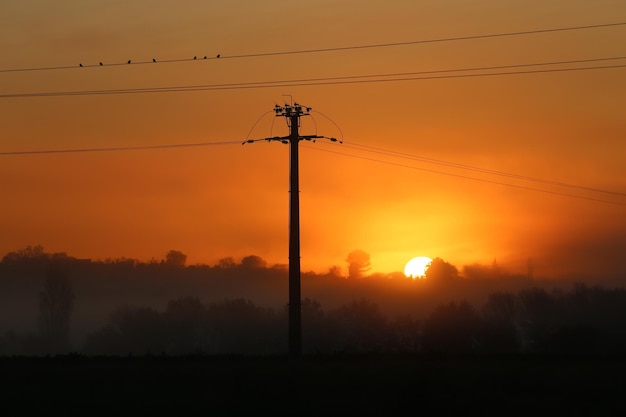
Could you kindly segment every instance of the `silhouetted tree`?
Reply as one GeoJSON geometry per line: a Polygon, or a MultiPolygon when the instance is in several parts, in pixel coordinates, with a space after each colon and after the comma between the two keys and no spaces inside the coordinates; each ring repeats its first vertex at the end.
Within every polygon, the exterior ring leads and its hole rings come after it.
{"type": "Polygon", "coordinates": [[[359,299],[345,306],[336,309],[328,313],[329,324],[332,326],[331,336],[333,343],[332,351],[348,353],[360,353],[383,352],[391,338],[389,332],[388,322],[387,317],[383,314],[375,303],[365,299],[359,299]]]}
{"type": "Polygon", "coordinates": [[[46,254],[42,245],[30,246],[30,245],[22,249],[7,253],[3,258],[3,262],[7,262],[28,259],[43,259],[47,258],[47,254],[46,254]]]}
{"type": "Polygon", "coordinates": [[[348,278],[353,279],[361,278],[369,270],[371,266],[370,259],[370,255],[362,250],[355,250],[348,255],[347,260],[349,265],[348,270],[348,278]]]}
{"type": "Polygon", "coordinates": [[[66,351],[69,347],[70,320],[73,310],[75,296],[69,278],[69,274],[62,266],[52,266],[45,279],[44,288],[39,297],[39,327],[42,339],[50,353],[60,353],[66,351]]]}
{"type": "Polygon", "coordinates": [[[307,353],[320,353],[328,350],[329,330],[325,312],[321,309],[321,304],[317,301],[307,298],[302,301],[301,307],[302,315],[302,340],[303,350],[307,353]]]}
{"type": "Polygon", "coordinates": [[[430,264],[425,274],[428,283],[432,285],[441,285],[445,286],[459,280],[459,274],[457,268],[453,265],[439,258],[435,258],[430,264]]]}
{"type": "Polygon", "coordinates": [[[394,353],[418,353],[421,349],[421,323],[419,320],[415,320],[408,314],[397,317],[389,323],[390,327],[390,332],[393,337],[386,349],[387,350],[394,353]]]}
{"type": "Polygon", "coordinates": [[[564,294],[559,298],[557,306],[560,318],[553,326],[548,348],[554,351],[569,353],[621,353],[626,352],[626,323],[624,319],[626,315],[626,292],[623,288],[615,289],[605,289],[597,287],[588,287],[581,283],[574,285],[572,290],[564,294]]]}
{"type": "Polygon", "coordinates": [[[174,250],[170,250],[166,255],[165,260],[165,264],[169,266],[178,267],[184,267],[186,262],[187,256],[180,251],[174,250]]]}
{"type": "Polygon", "coordinates": [[[110,317],[110,322],[101,329],[88,336],[84,348],[85,354],[110,355],[136,355],[159,354],[166,352],[166,341],[164,335],[164,322],[161,314],[152,308],[123,306],[115,310],[110,317]]]}
{"type": "Polygon", "coordinates": [[[476,352],[480,345],[479,337],[481,324],[479,316],[473,307],[466,301],[459,303],[453,301],[446,305],[441,305],[435,309],[425,321],[424,324],[422,338],[422,345],[425,352],[466,353],[476,352]]]}
{"type": "Polygon", "coordinates": [[[211,335],[216,353],[241,354],[264,354],[280,352],[286,339],[280,336],[286,336],[283,326],[286,322],[286,316],[278,317],[273,310],[255,306],[251,301],[239,298],[227,300],[220,303],[212,303],[207,306],[208,312],[208,319],[211,335]]]}
{"type": "Polygon", "coordinates": [[[336,278],[344,276],[342,274],[341,268],[338,266],[332,266],[328,268],[328,272],[325,275],[329,277],[336,277],[336,278]]]}
{"type": "Polygon", "coordinates": [[[242,258],[241,265],[243,268],[252,269],[256,269],[265,268],[267,265],[266,261],[262,258],[256,255],[250,255],[242,258]]]}
{"type": "Polygon", "coordinates": [[[236,263],[234,258],[232,257],[230,257],[220,258],[216,266],[219,268],[226,269],[231,269],[236,267],[236,263]]]}
{"type": "Polygon", "coordinates": [[[516,295],[508,293],[496,292],[490,294],[482,309],[483,317],[489,320],[494,320],[508,322],[512,323],[519,319],[519,307],[516,295]]]}
{"type": "Polygon", "coordinates": [[[481,350],[492,353],[510,353],[519,352],[521,348],[521,343],[519,329],[521,318],[517,297],[513,294],[497,292],[489,295],[487,301],[482,308],[483,327],[481,335],[481,350]]]}
{"type": "Polygon", "coordinates": [[[71,259],[65,252],[50,253],[46,253],[42,245],[29,246],[26,247],[13,252],[9,252],[3,257],[2,262],[12,263],[17,262],[27,262],[31,264],[40,264],[49,261],[62,262],[71,259]]]}
{"type": "Polygon", "coordinates": [[[561,318],[560,311],[558,304],[557,295],[548,293],[545,289],[535,287],[526,289],[520,291],[518,295],[522,317],[521,326],[524,349],[533,352],[543,353],[550,350],[550,340],[561,318]]]}
{"type": "Polygon", "coordinates": [[[197,353],[207,353],[211,348],[211,343],[208,326],[207,309],[199,299],[195,297],[185,297],[169,301],[164,316],[164,333],[168,341],[166,349],[167,353],[175,355],[197,353]]]}
{"type": "Polygon", "coordinates": [[[494,260],[492,265],[485,265],[477,263],[470,264],[463,267],[463,276],[468,279],[480,280],[491,279],[497,279],[502,277],[506,273],[494,260]]]}

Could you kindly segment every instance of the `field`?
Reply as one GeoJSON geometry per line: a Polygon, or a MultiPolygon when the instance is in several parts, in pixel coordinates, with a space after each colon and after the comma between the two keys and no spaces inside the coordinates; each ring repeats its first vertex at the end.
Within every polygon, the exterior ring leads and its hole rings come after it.
{"type": "Polygon", "coordinates": [[[282,357],[195,356],[183,357],[89,357],[71,355],[59,357],[6,357],[0,359],[4,387],[0,396],[3,405],[24,412],[35,411],[60,412],[79,411],[84,414],[139,413],[169,412],[177,415],[198,411],[214,415],[255,414],[323,416],[328,415],[496,415],[625,415],[626,358],[611,356],[456,356],[434,355],[407,356],[306,356],[299,358],[282,357]]]}

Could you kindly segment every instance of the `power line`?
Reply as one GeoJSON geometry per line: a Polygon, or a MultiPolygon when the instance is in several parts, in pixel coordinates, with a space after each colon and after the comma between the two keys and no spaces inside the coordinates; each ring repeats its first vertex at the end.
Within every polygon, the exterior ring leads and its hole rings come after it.
{"type": "Polygon", "coordinates": [[[441,171],[409,165],[367,157],[355,155],[337,151],[333,151],[326,149],[321,149],[313,147],[303,146],[306,148],[336,154],[353,158],[365,160],[395,166],[433,173],[487,183],[501,185],[514,188],[551,194],[580,199],[611,204],[622,206],[626,206],[626,203],[623,203],[614,201],[582,196],[573,194],[530,187],[496,181],[487,179],[479,178],[458,174],[441,171]]]}
{"type": "Polygon", "coordinates": [[[581,26],[554,28],[489,34],[464,36],[421,40],[387,43],[352,46],[310,49],[262,53],[255,53],[226,56],[223,58],[244,58],[283,55],[314,53],[342,51],[350,50],[380,48],[432,43],[472,40],[502,37],[528,35],[545,33],[592,29],[620,26],[626,25],[626,21],[613,23],[581,26]]]}
{"type": "Polygon", "coordinates": [[[0,156],[19,155],[55,154],[72,153],[83,153],[104,152],[127,151],[146,150],[165,149],[182,148],[215,146],[240,144],[240,141],[225,141],[221,142],[204,142],[194,143],[172,144],[137,146],[114,147],[98,148],[86,148],[68,149],[46,150],[14,151],[8,151],[0,152],[0,156]]]}
{"type": "Polygon", "coordinates": [[[162,60],[134,61],[130,60],[125,62],[101,63],[87,64],[71,65],[47,67],[34,67],[26,68],[4,69],[0,69],[0,73],[34,72],[40,71],[64,70],[96,67],[100,67],[104,68],[108,67],[125,66],[149,64],[174,63],[202,60],[209,60],[220,59],[216,56],[212,57],[205,56],[199,59],[197,57],[191,58],[166,59],[162,60]]]}
{"type": "Polygon", "coordinates": [[[602,24],[554,28],[476,35],[462,36],[386,43],[358,45],[337,47],[280,51],[255,53],[233,54],[234,55],[220,54],[210,57],[204,56],[199,60],[197,56],[192,58],[185,58],[142,61],[128,61],[105,64],[100,63],[46,67],[15,68],[13,69],[0,69],[0,73],[43,71],[74,69],[88,67],[101,67],[167,63],[176,63],[212,59],[237,59],[288,55],[318,53],[393,47],[432,43],[463,41],[493,38],[531,35],[570,31],[615,27],[626,25],[626,22],[603,23],[602,24]]]}
{"type": "MultiPolygon", "coordinates": [[[[240,145],[241,141],[222,141],[220,142],[206,142],[175,144],[95,148],[17,151],[8,151],[0,152],[0,156],[21,155],[40,155],[53,154],[107,152],[130,151],[200,147],[228,145],[240,145]]],[[[367,157],[312,147],[307,148],[359,159],[401,167],[477,181],[528,190],[600,202],[626,206],[626,204],[618,202],[541,189],[517,185],[440,171],[408,165],[367,157]]],[[[560,183],[548,180],[489,170],[423,157],[413,156],[417,159],[422,159],[450,166],[463,167],[480,172],[490,173],[540,182],[549,184],[569,187],[624,196],[624,193],[589,188],[570,184],[560,183]]],[[[365,149],[370,148],[383,155],[388,154],[379,148],[369,147],[362,145],[356,145],[344,144],[354,149],[360,147],[365,149]]],[[[264,141],[268,139],[256,139],[252,141],[264,141]]],[[[393,155],[393,151],[388,151],[393,155]]],[[[395,154],[402,155],[400,152],[395,154]]]]}
{"type": "Polygon", "coordinates": [[[626,193],[618,192],[596,188],[561,182],[545,179],[504,172],[502,171],[488,169],[431,158],[368,146],[348,143],[344,143],[344,147],[361,150],[373,153],[419,161],[455,168],[493,175],[534,182],[562,187],[578,189],[584,191],[588,191],[608,194],[626,197],[626,193]]]}
{"type": "Polygon", "coordinates": [[[484,71],[498,69],[508,69],[541,66],[548,66],[597,62],[621,60],[626,59],[626,55],[613,57],[596,58],[573,60],[530,63],[479,67],[471,67],[452,69],[435,70],[392,73],[386,73],[335,77],[313,78],[302,80],[291,80],[292,82],[303,81],[321,81],[369,78],[379,78],[396,77],[414,75],[439,74],[457,72],[484,71]]]}
{"type": "MultiPolygon", "coordinates": [[[[626,64],[561,68],[528,70],[447,75],[419,76],[409,76],[415,74],[438,74],[454,72],[482,71],[490,69],[506,68],[511,69],[531,66],[550,65],[556,65],[553,63],[534,63],[492,67],[483,67],[399,73],[393,73],[370,75],[360,75],[340,77],[313,78],[289,80],[280,80],[252,82],[162,87],[133,88],[121,89],[64,91],[48,92],[14,93],[0,94],[0,98],[23,98],[46,97],[77,96],[130,94],[204,91],[249,89],[264,88],[353,84],[447,79],[457,79],[479,77],[533,74],[612,69],[625,68],[626,64]]],[[[571,62],[590,62],[626,59],[626,57],[612,57],[608,58],[597,58],[586,60],[577,60],[571,62]]],[[[569,61],[560,61],[561,65],[569,61]]]]}

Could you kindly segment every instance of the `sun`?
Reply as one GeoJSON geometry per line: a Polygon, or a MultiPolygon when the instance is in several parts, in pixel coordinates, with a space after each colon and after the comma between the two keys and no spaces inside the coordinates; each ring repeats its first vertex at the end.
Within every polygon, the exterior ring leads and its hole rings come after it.
{"type": "Polygon", "coordinates": [[[411,259],[405,266],[404,271],[405,276],[416,279],[425,277],[426,270],[427,270],[432,260],[431,258],[424,256],[420,256],[411,259]]]}

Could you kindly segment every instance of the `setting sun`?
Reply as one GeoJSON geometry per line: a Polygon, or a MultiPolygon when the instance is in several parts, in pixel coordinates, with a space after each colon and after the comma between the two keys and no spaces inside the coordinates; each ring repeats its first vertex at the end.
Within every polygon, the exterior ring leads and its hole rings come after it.
{"type": "Polygon", "coordinates": [[[404,270],[404,274],[408,277],[416,279],[425,277],[425,274],[432,260],[431,258],[423,256],[419,256],[411,259],[405,266],[404,270]]]}

